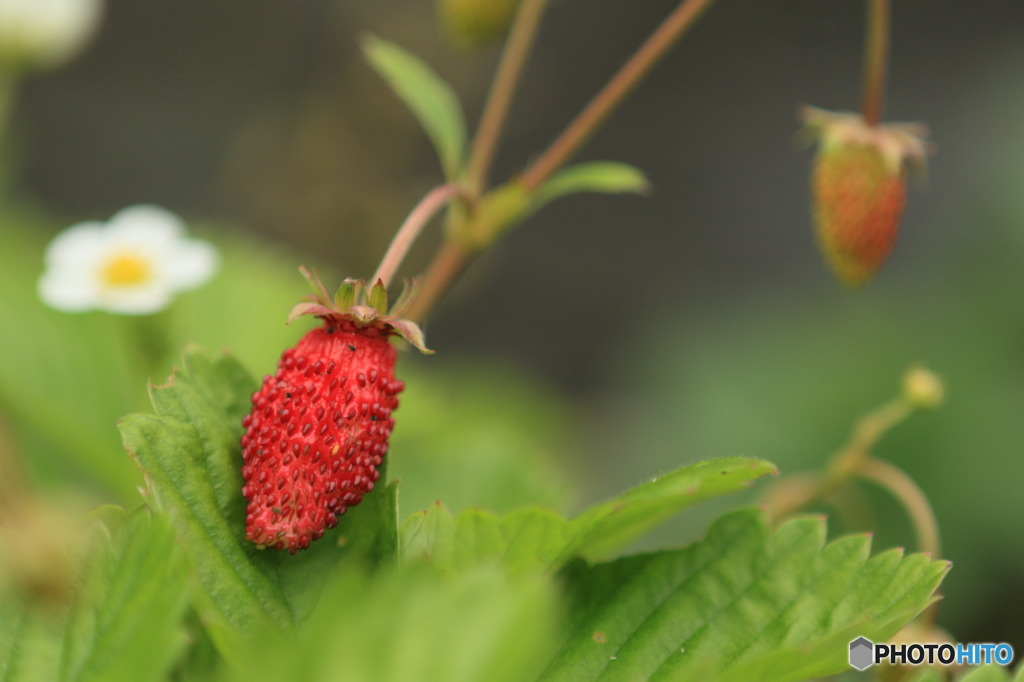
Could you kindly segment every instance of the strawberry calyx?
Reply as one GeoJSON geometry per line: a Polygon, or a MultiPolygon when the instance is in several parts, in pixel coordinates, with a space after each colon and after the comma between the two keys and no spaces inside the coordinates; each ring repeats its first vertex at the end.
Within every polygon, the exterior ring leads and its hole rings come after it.
{"type": "Polygon", "coordinates": [[[387,287],[380,278],[369,288],[364,280],[348,278],[342,282],[335,294],[331,296],[316,272],[300,266],[300,272],[310,285],[313,294],[292,308],[287,323],[306,315],[311,315],[350,330],[364,332],[371,331],[384,335],[394,335],[403,339],[423,353],[430,354],[434,352],[426,347],[424,333],[415,322],[402,318],[402,314],[407,310],[416,290],[416,283],[406,281],[400,296],[389,309],[387,287]]]}
{"type": "Polygon", "coordinates": [[[933,146],[925,139],[928,135],[928,127],[921,123],[891,123],[875,125],[868,124],[861,114],[849,112],[834,112],[810,106],[800,108],[799,115],[806,125],[802,134],[808,141],[819,141],[822,155],[841,148],[860,147],[875,148],[885,161],[887,170],[894,175],[901,174],[906,168],[923,177],[926,170],[926,159],[933,146]]]}

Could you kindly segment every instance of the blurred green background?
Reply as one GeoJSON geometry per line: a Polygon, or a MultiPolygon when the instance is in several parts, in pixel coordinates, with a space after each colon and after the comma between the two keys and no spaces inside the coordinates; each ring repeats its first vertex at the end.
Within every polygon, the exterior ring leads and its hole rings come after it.
{"type": "MultiPolygon", "coordinates": [[[[926,186],[912,187],[899,245],[871,287],[853,294],[836,285],[816,253],[807,212],[809,155],[794,145],[797,104],[853,109],[858,101],[862,2],[736,0],[718,3],[586,148],[580,158],[622,160],[646,170],[656,189],[652,198],[577,197],[556,203],[526,223],[470,270],[426,330],[437,357],[402,357],[400,369],[409,386],[393,441],[391,473],[401,479],[403,514],[442,498],[450,507],[483,506],[501,510],[531,501],[570,510],[680,464],[712,456],[742,454],[771,459],[787,474],[815,467],[843,443],[856,416],[893,396],[906,366],[921,361],[948,380],[948,404],[898,427],[877,451],[910,473],[930,496],[942,529],[945,558],[953,560],[939,619],[960,641],[1009,641],[1024,651],[1024,418],[1024,294],[1024,4],[994,0],[966,3],[902,0],[895,4],[889,119],[927,121],[938,146],[926,186]]],[[[102,30],[78,61],[25,81],[12,114],[4,171],[6,195],[0,215],[0,447],[23,454],[33,477],[43,487],[85,489],[97,500],[135,501],[141,480],[119,444],[114,419],[147,406],[140,373],[162,382],[174,359],[151,371],[133,353],[133,324],[101,313],[70,316],[47,310],[34,295],[46,242],[72,221],[107,218],[125,205],[152,201],[179,213],[221,250],[225,263],[213,284],[185,295],[158,319],[174,350],[189,342],[236,353],[255,375],[271,371],[281,350],[307,327],[282,325],[287,309],[305,290],[295,266],[315,266],[330,279],[369,274],[403,216],[441,177],[428,143],[410,115],[362,61],[356,42],[366,31],[397,42],[430,62],[462,95],[470,123],[477,120],[498,50],[470,53],[452,47],[436,27],[433,4],[425,0],[340,1],[310,0],[109,0],[102,30]]],[[[551,4],[491,177],[503,180],[540,151],[675,3],[670,1],[558,0],[551,4]]],[[[865,487],[874,505],[879,547],[913,543],[901,510],[885,496],[865,487]]],[[[702,532],[714,509],[675,524],[656,541],[677,544],[702,532]]],[[[419,271],[437,240],[433,234],[415,249],[403,273],[419,271]]]]}

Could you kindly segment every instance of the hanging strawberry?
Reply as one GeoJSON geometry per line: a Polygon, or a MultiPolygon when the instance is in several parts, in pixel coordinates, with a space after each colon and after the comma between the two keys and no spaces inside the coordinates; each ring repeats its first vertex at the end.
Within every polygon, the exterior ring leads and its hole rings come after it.
{"type": "Polygon", "coordinates": [[[923,171],[927,150],[924,127],[918,124],[868,125],[859,114],[835,113],[808,107],[802,112],[808,131],[818,140],[818,151],[812,178],[813,211],[819,245],[834,273],[847,285],[857,287],[867,283],[887,258],[895,244],[906,195],[906,177],[908,168],[923,171]]]}
{"type": "Polygon", "coordinates": [[[397,335],[427,353],[419,326],[398,317],[408,301],[406,294],[388,314],[384,283],[378,281],[368,292],[362,280],[346,280],[333,300],[315,274],[302,271],[315,291],[313,301],[297,304],[288,321],[309,314],[323,321],[282,354],[275,376],[266,375],[259,390],[252,395],[252,412],[243,420],[243,494],[247,498],[246,537],[262,548],[286,549],[292,553],[305,548],[338,523],[338,517],[372,490],[380,475],[379,468],[386,454],[403,383],[394,378],[396,352],[390,338],[397,335]]]}

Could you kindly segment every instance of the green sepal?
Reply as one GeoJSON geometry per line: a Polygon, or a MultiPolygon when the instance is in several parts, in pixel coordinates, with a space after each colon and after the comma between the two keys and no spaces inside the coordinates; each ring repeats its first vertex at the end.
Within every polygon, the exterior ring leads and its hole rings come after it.
{"type": "Polygon", "coordinates": [[[418,278],[411,280],[403,280],[403,285],[402,290],[398,298],[390,310],[390,314],[395,317],[401,317],[408,308],[412,301],[418,289],[418,278]]]}
{"type": "Polygon", "coordinates": [[[308,315],[321,316],[334,314],[333,310],[318,303],[310,302],[299,302],[292,308],[286,321],[289,324],[300,317],[308,315]]]}
{"type": "Polygon", "coordinates": [[[388,309],[388,299],[386,287],[379,278],[372,286],[369,291],[367,298],[367,302],[369,306],[383,313],[387,313],[388,309]]]}
{"type": "Polygon", "coordinates": [[[343,281],[332,298],[328,296],[327,291],[316,272],[300,266],[300,272],[310,285],[314,293],[312,301],[308,300],[295,304],[286,322],[290,323],[301,316],[310,315],[333,321],[349,320],[361,328],[373,326],[385,333],[394,333],[401,337],[423,353],[434,353],[426,347],[423,333],[417,323],[399,317],[411,300],[415,291],[415,284],[406,283],[396,304],[389,312],[387,289],[380,279],[369,290],[364,280],[348,278],[343,281]]]}
{"type": "Polygon", "coordinates": [[[307,282],[316,301],[326,305],[330,300],[328,293],[317,273],[315,269],[311,271],[304,266],[300,266],[299,271],[307,282]]]}
{"type": "Polygon", "coordinates": [[[356,305],[348,308],[343,314],[349,317],[361,326],[366,326],[383,317],[382,313],[373,307],[365,305],[356,305]]]}
{"type": "Polygon", "coordinates": [[[334,299],[337,310],[345,310],[356,304],[357,298],[362,288],[362,281],[351,278],[346,278],[337,289],[334,299]]]}
{"type": "Polygon", "coordinates": [[[432,354],[435,352],[425,346],[425,338],[421,328],[415,323],[409,320],[397,319],[388,323],[398,335],[424,354],[432,354]]]}

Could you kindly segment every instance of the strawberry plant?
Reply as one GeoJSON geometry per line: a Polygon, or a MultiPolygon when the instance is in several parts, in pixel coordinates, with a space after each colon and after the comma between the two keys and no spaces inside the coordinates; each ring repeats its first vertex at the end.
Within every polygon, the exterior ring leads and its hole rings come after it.
{"type": "MultiPolygon", "coordinates": [[[[168,317],[144,317],[168,305],[172,294],[204,285],[220,260],[209,244],[188,238],[174,214],[147,205],[117,213],[109,228],[90,223],[69,230],[49,247],[39,293],[49,306],[65,312],[92,309],[133,316],[120,326],[92,317],[70,344],[19,378],[16,368],[0,367],[0,406],[31,447],[60,449],[107,503],[94,508],[76,497],[54,506],[33,489],[34,470],[0,446],[0,682],[200,680],[205,681],[611,680],[798,681],[846,674],[854,664],[850,642],[954,642],[936,623],[941,585],[951,566],[941,553],[938,525],[923,487],[877,452],[885,435],[917,412],[941,407],[947,393],[939,376],[911,365],[895,397],[860,417],[846,443],[814,471],[792,474],[755,455],[679,461],[669,471],[635,471],[643,482],[572,512],[556,458],[540,452],[542,423],[570,419],[520,378],[479,371],[467,381],[433,386],[423,367],[401,357],[410,350],[432,355],[423,326],[457,280],[473,262],[553,200],[577,193],[645,194],[651,185],[641,170],[617,161],[569,162],[614,110],[714,3],[684,0],[559,135],[516,175],[491,185],[493,158],[547,1],[443,1],[439,6],[446,32],[461,44],[479,44],[509,33],[478,127],[471,136],[457,94],[430,66],[392,41],[367,36],[361,46],[367,62],[419,122],[437,153],[442,178],[408,214],[369,280],[346,277],[329,289],[317,272],[224,239],[226,276],[203,313],[237,352],[214,353],[186,344],[169,378],[161,374],[173,338],[168,317]],[[870,533],[838,533],[862,480],[885,490],[907,517],[913,550],[879,548],[870,533]],[[444,232],[432,261],[395,296],[393,282],[415,240],[437,219],[444,232]],[[110,406],[129,412],[116,423],[125,454],[111,464],[106,432],[87,423],[110,406]],[[253,335],[273,341],[276,369],[265,353],[258,377],[238,357],[253,335]],[[711,519],[695,540],[681,540],[670,523],[701,508],[711,519]],[[47,395],[48,374],[85,378],[65,395],[47,395]],[[300,301],[294,288],[297,268],[313,291],[300,301]],[[302,329],[297,343],[279,331],[284,320],[302,329]],[[231,324],[244,318],[258,332],[246,336],[231,324]],[[144,375],[150,377],[146,406],[139,404],[144,375]]],[[[805,108],[807,130],[820,146],[812,175],[813,213],[825,260],[844,284],[866,286],[894,247],[906,198],[906,170],[922,167],[929,149],[921,126],[880,123],[889,31],[888,0],[869,0],[863,111],[844,115],[805,108]]],[[[946,680],[952,669],[885,666],[876,679],[946,680]]],[[[62,349],[61,317],[41,318],[40,338],[62,349]]],[[[970,682],[1011,679],[1003,667],[980,667],[959,677],[970,682]]],[[[658,324],[615,309],[615,323],[658,324]]]]}

